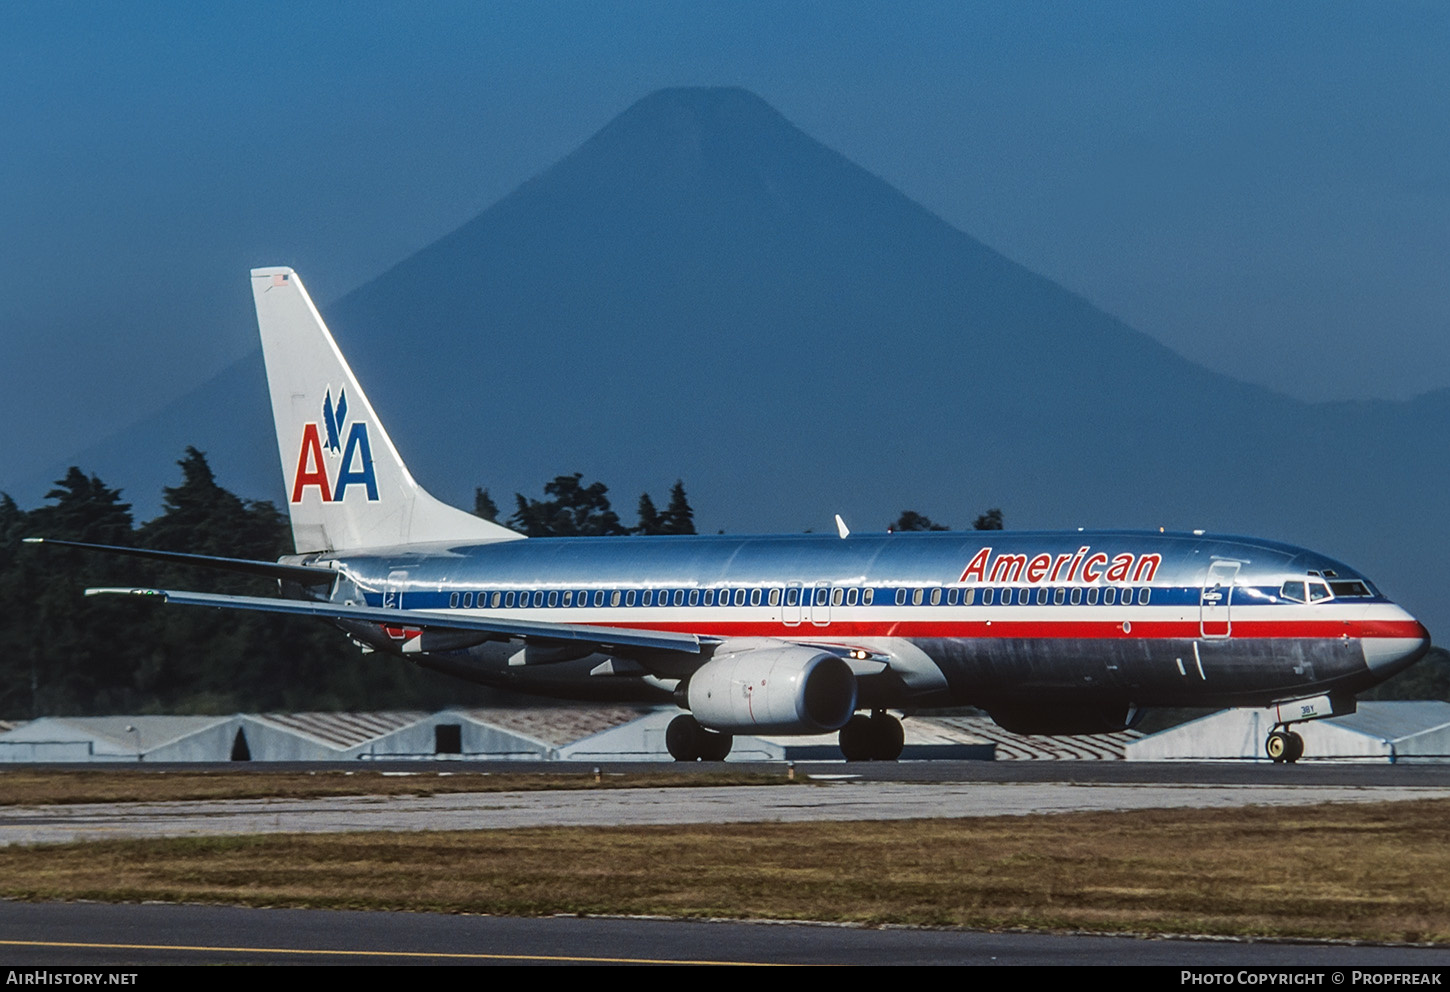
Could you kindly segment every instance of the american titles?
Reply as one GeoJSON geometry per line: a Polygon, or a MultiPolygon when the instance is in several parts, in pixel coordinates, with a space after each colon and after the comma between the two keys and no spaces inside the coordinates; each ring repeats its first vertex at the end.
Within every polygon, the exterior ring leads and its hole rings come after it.
{"type": "Polygon", "coordinates": [[[1125,552],[1111,556],[1102,552],[1093,552],[1090,546],[1082,546],[1077,551],[1054,555],[1041,553],[1035,555],[1000,553],[993,557],[993,547],[984,547],[973,556],[964,570],[959,581],[989,583],[1091,583],[1103,580],[1110,582],[1152,582],[1163,558],[1160,554],[1136,555],[1125,552]]]}

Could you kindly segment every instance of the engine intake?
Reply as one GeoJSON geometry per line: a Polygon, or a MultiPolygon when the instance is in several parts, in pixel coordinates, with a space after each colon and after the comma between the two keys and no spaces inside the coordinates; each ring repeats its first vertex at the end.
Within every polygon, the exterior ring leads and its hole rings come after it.
{"type": "Polygon", "coordinates": [[[857,681],[848,664],[837,656],[803,646],[758,647],[716,656],[699,668],[689,679],[686,689],[687,705],[701,725],[723,732],[819,733],[837,730],[849,720],[856,709],[857,681]]]}

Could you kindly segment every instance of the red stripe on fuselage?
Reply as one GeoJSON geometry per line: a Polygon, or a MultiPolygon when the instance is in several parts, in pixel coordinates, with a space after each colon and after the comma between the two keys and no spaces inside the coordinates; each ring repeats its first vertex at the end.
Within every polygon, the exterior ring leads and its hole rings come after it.
{"type": "MultiPolygon", "coordinates": [[[[1129,629],[1124,631],[1124,621],[1051,621],[1033,620],[868,622],[840,621],[818,626],[807,621],[792,626],[769,622],[727,622],[611,623],[606,620],[589,620],[589,625],[675,632],[722,637],[766,637],[795,640],[883,637],[916,638],[1074,639],[1197,639],[1204,636],[1198,621],[1128,620],[1129,629]]],[[[1228,636],[1233,639],[1428,638],[1427,630],[1415,620],[1342,621],[1329,619],[1308,621],[1234,620],[1228,636]]]]}

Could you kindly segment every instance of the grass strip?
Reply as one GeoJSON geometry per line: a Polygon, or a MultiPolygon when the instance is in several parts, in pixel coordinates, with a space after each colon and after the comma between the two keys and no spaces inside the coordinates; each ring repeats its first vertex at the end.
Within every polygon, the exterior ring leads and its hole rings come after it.
{"type": "MultiPolygon", "coordinates": [[[[403,772],[380,769],[277,772],[231,771],[163,771],[108,767],[103,770],[0,769],[0,806],[126,802],[273,798],[300,799],[347,795],[432,795],[452,793],[617,788],[647,788],[790,784],[785,772],[765,774],[727,771],[694,773],[651,772],[602,774],[597,781],[592,772],[505,773],[501,774],[439,771],[403,772]]],[[[805,781],[805,776],[797,774],[793,781],[805,781]]]]}
{"type": "Polygon", "coordinates": [[[0,897],[36,900],[158,901],[523,915],[606,914],[823,920],[859,923],[1421,942],[1450,943],[1450,852],[1444,829],[1450,799],[1394,803],[1067,814],[919,821],[602,828],[549,828],[413,834],[287,835],[87,843],[0,848],[0,897]]]}

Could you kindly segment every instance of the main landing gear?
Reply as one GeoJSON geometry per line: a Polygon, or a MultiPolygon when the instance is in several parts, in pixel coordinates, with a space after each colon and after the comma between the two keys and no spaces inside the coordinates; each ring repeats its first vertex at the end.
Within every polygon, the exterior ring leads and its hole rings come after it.
{"type": "Polygon", "coordinates": [[[861,761],[876,760],[889,761],[898,759],[902,753],[904,742],[904,731],[900,721],[883,710],[877,710],[870,717],[860,714],[853,716],[839,732],[839,746],[846,761],[861,761]]]}
{"type": "Polygon", "coordinates": [[[1304,755],[1304,742],[1301,736],[1280,726],[1271,731],[1266,740],[1265,749],[1268,756],[1274,763],[1295,763],[1304,755]]]}
{"type": "Polygon", "coordinates": [[[730,751],[733,743],[733,736],[704,728],[692,715],[682,714],[671,721],[666,730],[666,745],[669,752],[676,761],[724,761],[730,751]]]}

